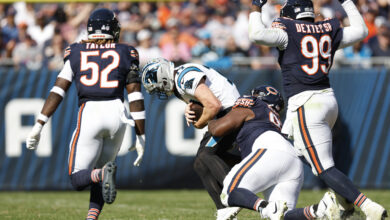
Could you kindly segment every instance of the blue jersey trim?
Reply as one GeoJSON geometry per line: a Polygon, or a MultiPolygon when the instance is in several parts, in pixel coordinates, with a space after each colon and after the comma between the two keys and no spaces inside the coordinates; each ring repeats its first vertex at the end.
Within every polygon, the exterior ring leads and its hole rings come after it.
{"type": "Polygon", "coordinates": [[[191,71],[203,72],[198,68],[196,67],[188,67],[184,69],[180,74],[177,81],[177,84],[180,89],[182,89],[180,84],[181,80],[185,74],[191,71]]]}
{"type": "Polygon", "coordinates": [[[205,147],[213,147],[217,144],[220,139],[220,137],[215,137],[213,135],[207,143],[205,147]]]}

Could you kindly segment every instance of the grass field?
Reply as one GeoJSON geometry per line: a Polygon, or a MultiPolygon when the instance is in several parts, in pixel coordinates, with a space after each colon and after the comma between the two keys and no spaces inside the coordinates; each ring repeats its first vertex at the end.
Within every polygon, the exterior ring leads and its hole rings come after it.
{"type": "MultiPolygon", "coordinates": [[[[166,220],[176,219],[185,220],[193,220],[214,219],[214,209],[213,204],[207,193],[203,190],[162,190],[136,191],[120,190],[118,194],[117,198],[114,204],[110,205],[106,205],[99,219],[122,220],[126,219],[137,220],[141,219],[166,220]]],[[[45,219],[49,220],[64,219],[68,220],[79,219],[85,219],[88,206],[89,196],[89,192],[57,191],[55,192],[0,192],[0,219],[10,219],[14,220],[23,219],[45,219]]],[[[297,207],[302,207],[319,201],[325,191],[313,191],[305,190],[301,192],[297,207]]],[[[384,205],[387,210],[390,210],[390,190],[365,190],[364,193],[369,197],[384,205]]],[[[239,219],[259,219],[259,216],[254,211],[244,210],[239,215],[239,219]]]]}

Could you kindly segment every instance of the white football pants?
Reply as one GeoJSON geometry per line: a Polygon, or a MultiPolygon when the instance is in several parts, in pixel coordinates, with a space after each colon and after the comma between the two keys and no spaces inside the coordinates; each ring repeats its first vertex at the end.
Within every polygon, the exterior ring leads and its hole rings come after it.
{"type": "Polygon", "coordinates": [[[291,144],[278,133],[273,131],[267,131],[258,137],[253,145],[251,153],[238,164],[234,166],[225,178],[223,183],[224,187],[222,191],[222,203],[227,206],[229,195],[235,188],[244,188],[256,194],[262,191],[266,200],[271,201],[277,201],[279,200],[286,201],[289,210],[295,208],[304,177],[303,168],[303,164],[296,155],[291,144]]]}
{"type": "Polygon", "coordinates": [[[321,90],[324,92],[315,92],[310,97],[303,105],[294,108],[295,110],[291,111],[290,104],[295,105],[289,101],[289,109],[287,113],[286,120],[292,120],[289,122],[285,122],[285,125],[290,124],[292,125],[292,131],[294,143],[294,147],[299,151],[299,154],[303,155],[310,164],[313,172],[316,175],[320,174],[327,169],[335,165],[332,154],[332,134],[331,130],[335,124],[338,114],[338,107],[336,99],[332,90],[321,90]]]}
{"type": "Polygon", "coordinates": [[[114,100],[104,101],[88,101],[79,107],[77,126],[74,132],[69,148],[68,166],[69,164],[69,175],[83,169],[101,168],[106,162],[115,160],[117,154],[120,148],[123,139],[126,126],[122,121],[121,118],[124,113],[124,104],[118,99],[114,100]]]}

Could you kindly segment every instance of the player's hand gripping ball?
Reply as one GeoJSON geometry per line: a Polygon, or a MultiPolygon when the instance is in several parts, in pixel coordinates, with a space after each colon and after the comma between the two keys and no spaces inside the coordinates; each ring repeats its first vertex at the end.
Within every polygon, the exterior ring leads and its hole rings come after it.
{"type": "Polygon", "coordinates": [[[190,124],[194,124],[199,119],[203,112],[203,106],[199,103],[197,103],[191,102],[187,104],[185,110],[185,118],[188,126],[190,126],[190,124]]]}
{"type": "Polygon", "coordinates": [[[201,116],[203,112],[203,106],[197,103],[192,103],[190,107],[190,110],[194,112],[195,117],[194,120],[195,122],[198,121],[201,116]]]}

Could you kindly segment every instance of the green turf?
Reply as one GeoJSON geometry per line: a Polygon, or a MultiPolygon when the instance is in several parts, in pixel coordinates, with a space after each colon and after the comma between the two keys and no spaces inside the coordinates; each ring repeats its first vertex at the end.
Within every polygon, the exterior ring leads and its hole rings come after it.
{"type": "MultiPolygon", "coordinates": [[[[110,205],[106,205],[99,219],[106,219],[117,220],[132,219],[136,220],[141,219],[166,220],[181,219],[185,220],[214,219],[214,209],[213,204],[207,193],[203,190],[186,190],[128,191],[120,190],[118,194],[117,198],[114,204],[110,205]]],[[[50,220],[61,219],[84,219],[88,208],[89,192],[57,191],[59,192],[0,192],[0,219],[10,219],[14,220],[21,219],[46,219],[50,220]]],[[[384,205],[387,210],[390,210],[390,190],[364,190],[363,192],[369,197],[384,205]]],[[[305,190],[301,192],[297,207],[302,207],[319,201],[325,191],[313,191],[305,190]]],[[[254,211],[244,210],[239,215],[240,219],[259,219],[258,215],[254,211]]]]}

